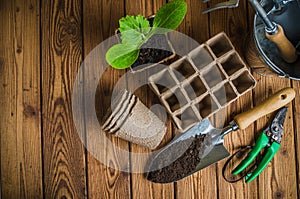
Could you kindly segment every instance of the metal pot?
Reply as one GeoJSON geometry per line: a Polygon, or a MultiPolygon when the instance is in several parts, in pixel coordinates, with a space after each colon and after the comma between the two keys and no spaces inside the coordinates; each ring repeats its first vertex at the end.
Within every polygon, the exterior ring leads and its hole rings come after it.
{"type": "MultiPolygon", "coordinates": [[[[289,64],[284,61],[281,57],[274,43],[267,39],[265,35],[265,26],[260,18],[255,14],[254,21],[254,42],[259,53],[262,58],[272,70],[274,72],[281,77],[292,78],[290,79],[300,80],[300,57],[294,64],[289,64]]],[[[286,0],[288,1],[278,0],[263,0],[261,3],[262,6],[268,14],[269,18],[276,23],[281,25],[285,32],[286,36],[293,44],[295,46],[299,45],[300,37],[300,26],[298,21],[300,18],[300,4],[299,0],[286,0]]],[[[298,46],[297,52],[300,53],[300,49],[298,46]]]]}

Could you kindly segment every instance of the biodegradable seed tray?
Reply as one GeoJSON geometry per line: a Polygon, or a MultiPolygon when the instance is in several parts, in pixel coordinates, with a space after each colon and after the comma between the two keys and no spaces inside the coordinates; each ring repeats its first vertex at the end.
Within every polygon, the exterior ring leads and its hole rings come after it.
{"type": "Polygon", "coordinates": [[[205,118],[210,116],[226,106],[248,91],[255,87],[256,82],[232,44],[226,34],[222,32],[207,41],[193,50],[187,55],[178,60],[163,70],[149,77],[150,86],[167,110],[180,131],[185,131],[205,118]]]}

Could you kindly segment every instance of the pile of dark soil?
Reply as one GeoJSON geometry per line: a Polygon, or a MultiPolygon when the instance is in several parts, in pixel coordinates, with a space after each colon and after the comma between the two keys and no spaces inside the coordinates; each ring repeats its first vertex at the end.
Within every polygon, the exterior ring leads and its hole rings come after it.
{"type": "Polygon", "coordinates": [[[186,140],[181,141],[175,144],[174,144],[160,155],[155,160],[152,164],[154,166],[161,169],[149,172],[147,176],[147,179],[153,182],[165,183],[179,180],[188,175],[195,169],[200,161],[199,154],[205,135],[195,135],[197,136],[186,140]],[[184,147],[188,149],[177,159],[169,165],[165,167],[161,168],[161,165],[165,165],[168,160],[170,162],[176,153],[182,151],[184,147]],[[188,148],[187,148],[187,144],[190,144],[188,148]]]}
{"type": "Polygon", "coordinates": [[[170,48],[165,35],[157,34],[158,35],[153,35],[141,48],[138,59],[134,62],[135,63],[131,66],[133,69],[141,65],[151,63],[156,63],[172,55],[173,54],[171,49],[170,48]]]}

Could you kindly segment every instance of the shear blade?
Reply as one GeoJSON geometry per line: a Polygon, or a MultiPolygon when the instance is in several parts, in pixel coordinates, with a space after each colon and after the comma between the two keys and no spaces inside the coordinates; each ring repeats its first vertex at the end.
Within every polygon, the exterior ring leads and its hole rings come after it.
{"type": "Polygon", "coordinates": [[[272,124],[274,123],[278,123],[282,128],[283,126],[285,121],[288,108],[286,107],[284,107],[280,109],[277,113],[272,123],[272,124]]]}

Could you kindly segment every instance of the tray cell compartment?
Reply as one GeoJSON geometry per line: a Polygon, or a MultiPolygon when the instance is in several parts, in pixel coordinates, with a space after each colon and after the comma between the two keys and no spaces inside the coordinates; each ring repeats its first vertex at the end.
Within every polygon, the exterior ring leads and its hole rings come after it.
{"type": "Polygon", "coordinates": [[[174,73],[176,77],[180,82],[183,81],[191,76],[196,73],[196,72],[192,65],[188,60],[189,59],[184,58],[174,64],[170,66],[173,70],[174,73]]]}
{"type": "Polygon", "coordinates": [[[189,55],[191,58],[194,64],[197,68],[199,71],[203,69],[204,68],[212,62],[214,61],[214,59],[212,55],[210,53],[206,46],[203,45],[199,47],[192,51],[189,55]]]}
{"type": "Polygon", "coordinates": [[[217,64],[213,65],[209,68],[209,69],[204,72],[203,73],[203,77],[205,80],[209,88],[212,88],[226,79],[226,78],[222,72],[219,68],[217,64]]]}
{"type": "Polygon", "coordinates": [[[232,82],[236,88],[239,93],[241,94],[252,88],[257,84],[251,75],[248,71],[245,71],[241,73],[236,79],[232,80],[232,82]]]}
{"type": "Polygon", "coordinates": [[[211,39],[207,42],[209,46],[213,52],[216,57],[218,58],[230,51],[233,50],[233,47],[230,41],[226,35],[224,34],[219,34],[211,39]]]}
{"type": "Polygon", "coordinates": [[[148,80],[150,80],[150,84],[154,89],[157,93],[162,94],[171,89],[177,85],[177,83],[172,76],[168,70],[165,70],[160,72],[154,76],[153,76],[148,80]]]}
{"type": "Polygon", "coordinates": [[[199,122],[199,120],[197,116],[192,107],[189,107],[183,111],[182,114],[180,114],[176,116],[178,121],[180,121],[179,123],[181,128],[186,130],[187,129],[194,125],[195,124],[199,122]]]}
{"type": "Polygon", "coordinates": [[[217,104],[214,100],[211,95],[207,95],[196,104],[195,105],[199,112],[202,118],[205,118],[209,116],[213,113],[218,109],[218,105],[217,104]]]}
{"type": "Polygon", "coordinates": [[[230,84],[228,82],[219,88],[214,92],[213,93],[216,98],[221,106],[224,106],[229,103],[233,100],[237,98],[237,94],[234,91],[234,90],[230,84]]]}
{"type": "Polygon", "coordinates": [[[187,100],[183,93],[178,88],[173,92],[171,92],[167,94],[163,97],[166,104],[171,112],[174,112],[178,110],[182,107],[186,105],[188,101],[187,100]]]}
{"type": "Polygon", "coordinates": [[[224,58],[221,62],[222,67],[228,76],[230,76],[237,72],[245,67],[243,62],[242,61],[236,53],[232,53],[227,57],[224,58]]]}
{"type": "Polygon", "coordinates": [[[184,85],[184,89],[186,92],[189,98],[192,100],[206,93],[207,92],[207,88],[205,86],[203,82],[199,76],[196,76],[193,78],[188,82],[184,85]]]}

